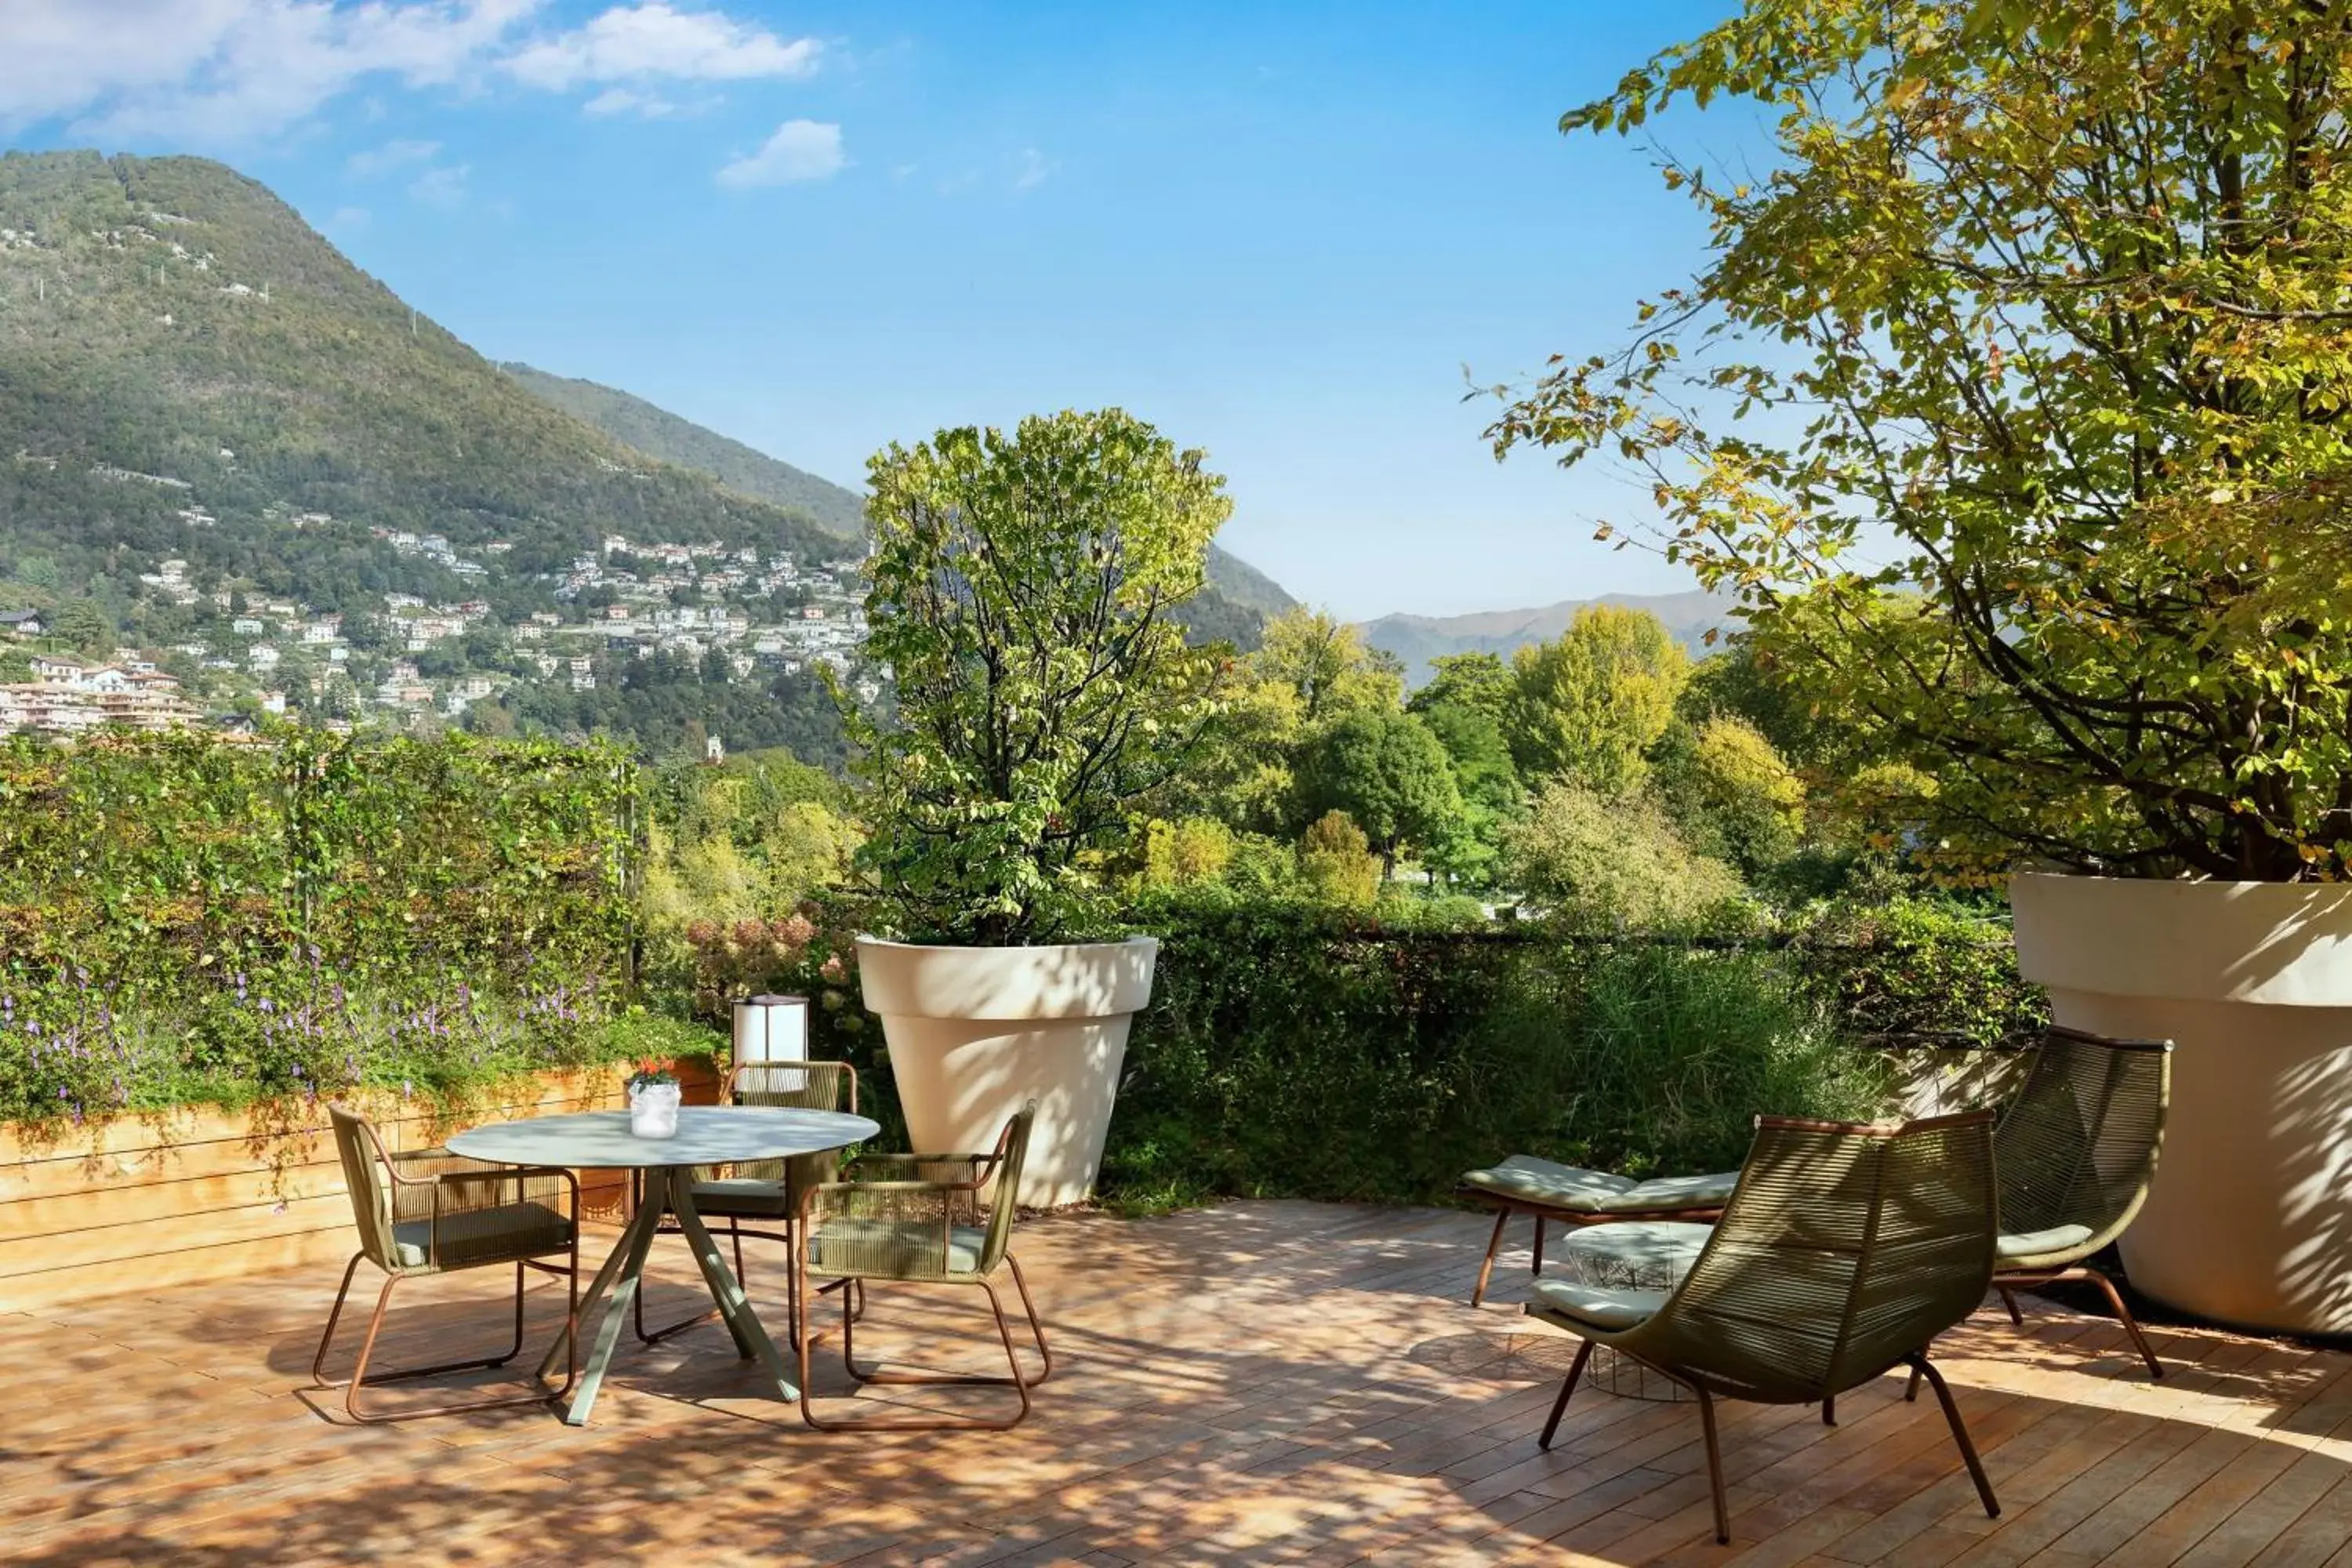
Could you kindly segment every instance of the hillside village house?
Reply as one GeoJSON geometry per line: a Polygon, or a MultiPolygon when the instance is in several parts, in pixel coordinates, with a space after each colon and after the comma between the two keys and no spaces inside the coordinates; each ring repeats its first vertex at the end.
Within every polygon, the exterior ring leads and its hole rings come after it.
{"type": "Polygon", "coordinates": [[[41,654],[32,658],[32,681],[0,685],[0,733],[26,731],[69,736],[112,722],[152,731],[173,728],[202,719],[201,711],[180,697],[178,679],[144,660],[89,665],[69,656],[41,654]]]}
{"type": "Polygon", "coordinates": [[[0,629],[21,638],[37,637],[46,635],[47,624],[40,610],[27,609],[0,612],[0,629]]]}

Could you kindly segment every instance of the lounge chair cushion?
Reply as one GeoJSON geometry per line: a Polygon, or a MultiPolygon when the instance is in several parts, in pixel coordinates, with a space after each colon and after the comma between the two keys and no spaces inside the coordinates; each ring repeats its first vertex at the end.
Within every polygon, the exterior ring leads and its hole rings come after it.
{"type": "Polygon", "coordinates": [[[441,1268],[541,1256],[566,1249],[571,1245],[572,1225],[562,1212],[540,1203],[521,1203],[441,1215],[437,1221],[419,1218],[394,1225],[394,1265],[403,1268],[423,1268],[433,1263],[436,1224],[441,1268]]]}
{"type": "Polygon", "coordinates": [[[1496,1166],[1465,1173],[1462,1184],[1521,1202],[1540,1205],[1570,1213],[1608,1214],[1661,1213],[1720,1209],[1738,1183],[1738,1172],[1661,1178],[1638,1183],[1622,1175],[1573,1167],[1528,1155],[1513,1155],[1496,1166]]]}
{"type": "Polygon", "coordinates": [[[2024,1233],[2002,1234],[1996,1238],[1996,1260],[2000,1265],[2011,1265],[2024,1259],[2074,1255],[2094,1235],[2087,1226],[2071,1224],[2024,1233]]]}
{"type": "Polygon", "coordinates": [[[1525,1305],[1528,1314],[1559,1321],[1562,1327],[1587,1326],[1613,1333],[1630,1329],[1646,1321],[1662,1307],[1669,1293],[1662,1290],[1600,1288],[1561,1279],[1543,1278],[1533,1282],[1533,1300],[1525,1305]]]}

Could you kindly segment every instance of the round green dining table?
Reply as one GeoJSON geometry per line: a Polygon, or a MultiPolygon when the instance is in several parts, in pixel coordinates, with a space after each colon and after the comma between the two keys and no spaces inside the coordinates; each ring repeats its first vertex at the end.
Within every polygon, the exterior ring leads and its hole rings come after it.
{"type": "MultiPolygon", "coordinates": [[[[562,1419],[576,1426],[588,1421],[666,1211],[677,1220],[741,1357],[757,1362],[781,1398],[798,1398],[784,1358],[763,1327],[693,1205],[691,1190],[697,1167],[778,1159],[837,1150],[877,1135],[879,1124],[865,1117],[832,1111],[755,1107],[683,1107],[674,1138],[656,1139],[635,1136],[627,1111],[585,1112],[537,1118],[470,1129],[446,1141],[450,1152],[471,1159],[518,1165],[640,1170],[645,1173],[644,1195],[618,1242],[581,1299],[577,1323],[584,1328],[601,1301],[606,1310],[562,1419]]],[[[540,1366],[547,1377],[565,1352],[572,1328],[566,1327],[540,1366]]]]}

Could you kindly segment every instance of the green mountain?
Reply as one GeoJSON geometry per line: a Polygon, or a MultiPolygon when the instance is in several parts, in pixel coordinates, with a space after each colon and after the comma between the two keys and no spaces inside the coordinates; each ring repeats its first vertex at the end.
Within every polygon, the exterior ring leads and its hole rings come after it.
{"type": "Polygon", "coordinates": [[[1212,545],[1206,570],[1211,589],[1227,601],[1262,617],[1271,617],[1297,606],[1299,602],[1263,573],[1218,546],[1212,545]]]}
{"type": "MultiPolygon", "coordinates": [[[[864,537],[863,497],[859,493],[792,466],[621,390],[587,380],[558,376],[518,362],[499,367],[535,395],[639,452],[665,462],[705,472],[733,490],[798,510],[846,540],[864,537]]],[[[1199,637],[1228,639],[1244,647],[1255,647],[1264,619],[1294,606],[1297,602],[1268,576],[1214,544],[1208,559],[1209,588],[1186,608],[1186,620],[1199,637]]]]}
{"type": "Polygon", "coordinates": [[[1444,617],[1395,614],[1362,624],[1360,628],[1368,645],[1397,656],[1404,664],[1409,683],[1417,688],[1432,678],[1431,658],[1466,652],[1493,652],[1507,657],[1519,647],[1558,637],[1580,609],[1591,604],[1605,604],[1645,610],[1657,616],[1696,658],[1708,651],[1705,639],[1708,630],[1732,630],[1729,598],[1696,590],[1670,595],[1608,594],[1591,600],[1569,600],[1537,608],[1487,612],[1444,617]]]}
{"type": "Polygon", "coordinates": [[[633,448],[668,463],[707,473],[732,490],[798,511],[841,538],[857,540],[864,537],[863,498],[858,493],[796,468],[623,391],[591,381],[558,376],[518,362],[499,366],[534,395],[633,448]]]}
{"type": "Polygon", "coordinates": [[[805,510],[735,491],[688,468],[655,461],[549,405],[348,261],[265,187],[208,160],[63,153],[0,156],[0,592],[91,593],[125,630],[139,630],[138,575],[166,557],[184,559],[195,583],[236,581],[329,611],[371,608],[390,590],[437,600],[486,596],[509,611],[547,602],[545,574],[560,570],[607,534],[839,556],[840,540],[805,510]],[[488,563],[487,579],[470,583],[429,555],[398,552],[373,530],[442,535],[457,556],[488,563]]]}

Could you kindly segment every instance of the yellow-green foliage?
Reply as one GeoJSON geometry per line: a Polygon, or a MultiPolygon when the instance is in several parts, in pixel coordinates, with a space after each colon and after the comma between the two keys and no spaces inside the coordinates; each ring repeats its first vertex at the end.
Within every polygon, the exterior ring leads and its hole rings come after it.
{"type": "Polygon", "coordinates": [[[1794,852],[1805,826],[1806,794],[1803,784],[1762,732],[1743,718],[1719,714],[1702,722],[1690,744],[1688,754],[1664,782],[1670,809],[1695,847],[1727,859],[1749,876],[1756,875],[1794,852]]]}
{"type": "Polygon", "coordinates": [[[1622,797],[1612,801],[1574,784],[1555,781],[1539,791],[1526,819],[1506,829],[1506,868],[1523,893],[1572,929],[1595,931],[1660,931],[1691,927],[1738,900],[1743,887],[1737,873],[1720,860],[1693,853],[1657,808],[1643,798],[1622,797]]]}
{"type": "Polygon", "coordinates": [[[1559,640],[1518,650],[1514,659],[1515,689],[1505,728],[1523,779],[1563,776],[1603,795],[1623,795],[1639,787],[1646,775],[1643,754],[1665,732],[1688,671],[1688,658],[1662,623],[1648,612],[1599,604],[1580,609],[1559,640]]]}
{"type": "Polygon", "coordinates": [[[816,799],[787,799],[761,774],[697,768],[671,783],[663,797],[669,808],[650,820],[639,907],[651,956],[658,968],[686,961],[685,931],[695,921],[711,921],[726,927],[748,920],[770,921],[789,914],[803,899],[842,879],[860,838],[855,825],[816,799]]]}
{"type": "Polygon", "coordinates": [[[1211,818],[1192,817],[1172,822],[1157,818],[1148,824],[1145,834],[1142,883],[1150,889],[1173,889],[1218,880],[1235,854],[1235,835],[1224,824],[1211,818]]]}
{"type": "Polygon", "coordinates": [[[1324,815],[1306,830],[1297,851],[1299,877],[1313,896],[1325,902],[1348,907],[1367,907],[1375,901],[1379,889],[1381,868],[1379,859],[1370,853],[1367,837],[1344,812],[1334,810],[1324,815]]]}

